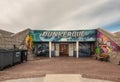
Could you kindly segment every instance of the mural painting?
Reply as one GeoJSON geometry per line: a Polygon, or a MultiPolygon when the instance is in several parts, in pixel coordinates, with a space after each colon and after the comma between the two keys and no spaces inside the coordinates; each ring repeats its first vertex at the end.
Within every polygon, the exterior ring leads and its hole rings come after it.
{"type": "Polygon", "coordinates": [[[35,46],[34,54],[38,56],[48,56],[49,52],[49,47],[48,43],[39,43],[36,45],[35,46]]]}
{"type": "Polygon", "coordinates": [[[33,30],[31,31],[30,32],[30,33],[33,37],[33,41],[36,42],[41,42],[39,41],[44,42],[50,42],[48,41],[57,42],[68,42],[83,41],[96,41],[96,35],[97,31],[95,30],[71,30],[73,31],[69,30],[62,31],[54,30],[33,30]]]}
{"type": "Polygon", "coordinates": [[[33,43],[33,39],[31,35],[29,34],[28,34],[25,39],[26,45],[28,49],[32,49],[33,43]]]}
{"type": "Polygon", "coordinates": [[[97,41],[96,48],[97,46],[96,51],[97,54],[106,53],[110,53],[112,51],[118,51],[120,48],[117,44],[104,35],[100,32],[98,30],[97,35],[97,41]]]}

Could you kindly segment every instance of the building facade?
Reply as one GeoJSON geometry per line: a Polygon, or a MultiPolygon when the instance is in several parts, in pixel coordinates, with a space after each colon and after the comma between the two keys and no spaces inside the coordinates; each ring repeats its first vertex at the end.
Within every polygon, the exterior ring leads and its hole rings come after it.
{"type": "Polygon", "coordinates": [[[104,34],[106,33],[104,32],[99,29],[93,29],[89,30],[64,30],[66,31],[58,30],[31,30],[28,35],[32,37],[33,47],[33,52],[38,56],[49,56],[50,58],[56,56],[73,56],[78,58],[79,57],[87,57],[96,54],[96,49],[99,48],[101,49],[101,53],[110,53],[112,51],[119,51],[120,49],[119,45],[104,34]]]}
{"type": "Polygon", "coordinates": [[[99,54],[105,53],[103,54],[109,54],[110,58],[110,62],[114,63],[115,64],[120,64],[120,46],[119,35],[118,33],[114,34],[108,32],[103,29],[99,28],[98,29],[86,30],[49,30],[36,30],[26,29],[20,32],[15,34],[13,33],[2,30],[0,30],[0,49],[12,49],[15,44],[17,48],[22,49],[28,49],[29,53],[28,58],[30,58],[30,60],[33,56],[33,54],[39,56],[47,56],[51,58],[51,57],[62,56],[66,56],[81,57],[88,57],[92,55],[97,54],[96,52],[98,49],[102,49],[101,50],[99,54]]]}

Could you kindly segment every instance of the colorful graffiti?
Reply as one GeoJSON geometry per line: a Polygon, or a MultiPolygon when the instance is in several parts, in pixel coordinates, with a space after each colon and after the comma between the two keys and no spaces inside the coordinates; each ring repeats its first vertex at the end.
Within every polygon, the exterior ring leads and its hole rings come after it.
{"type": "Polygon", "coordinates": [[[28,34],[25,39],[26,45],[28,49],[31,49],[33,45],[33,40],[32,36],[28,34]]]}
{"type": "Polygon", "coordinates": [[[33,37],[33,41],[36,42],[41,42],[39,41],[46,42],[50,42],[48,41],[57,42],[68,42],[83,41],[96,41],[96,36],[97,30],[64,30],[66,31],[62,30],[31,30],[30,33],[33,37]]]}
{"type": "Polygon", "coordinates": [[[108,53],[112,51],[118,51],[120,48],[117,44],[104,35],[100,32],[97,32],[97,50],[96,48],[97,52],[101,53],[99,52],[104,53],[108,53]],[[100,49],[102,50],[99,50],[100,49]]]}

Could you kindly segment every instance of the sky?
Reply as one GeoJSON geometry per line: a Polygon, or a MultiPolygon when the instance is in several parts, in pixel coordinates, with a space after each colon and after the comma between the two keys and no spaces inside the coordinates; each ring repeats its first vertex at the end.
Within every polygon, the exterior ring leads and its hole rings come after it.
{"type": "Polygon", "coordinates": [[[16,33],[27,28],[29,28],[37,30],[50,30],[72,30],[91,29],[102,28],[110,32],[113,32],[120,31],[120,0],[0,0],[0,29],[1,29],[16,33]]]}

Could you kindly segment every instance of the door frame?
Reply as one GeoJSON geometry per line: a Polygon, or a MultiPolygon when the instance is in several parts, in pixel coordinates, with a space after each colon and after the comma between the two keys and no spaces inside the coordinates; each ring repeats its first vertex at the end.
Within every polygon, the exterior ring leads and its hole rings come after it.
{"type": "MultiPolygon", "coordinates": [[[[69,56],[69,43],[60,43],[59,46],[59,56],[69,56]],[[61,46],[64,46],[64,44],[67,49],[65,50],[67,50],[67,54],[63,54],[62,54],[61,50],[61,46]]],[[[64,53],[64,49],[63,52],[64,53]]]]}

